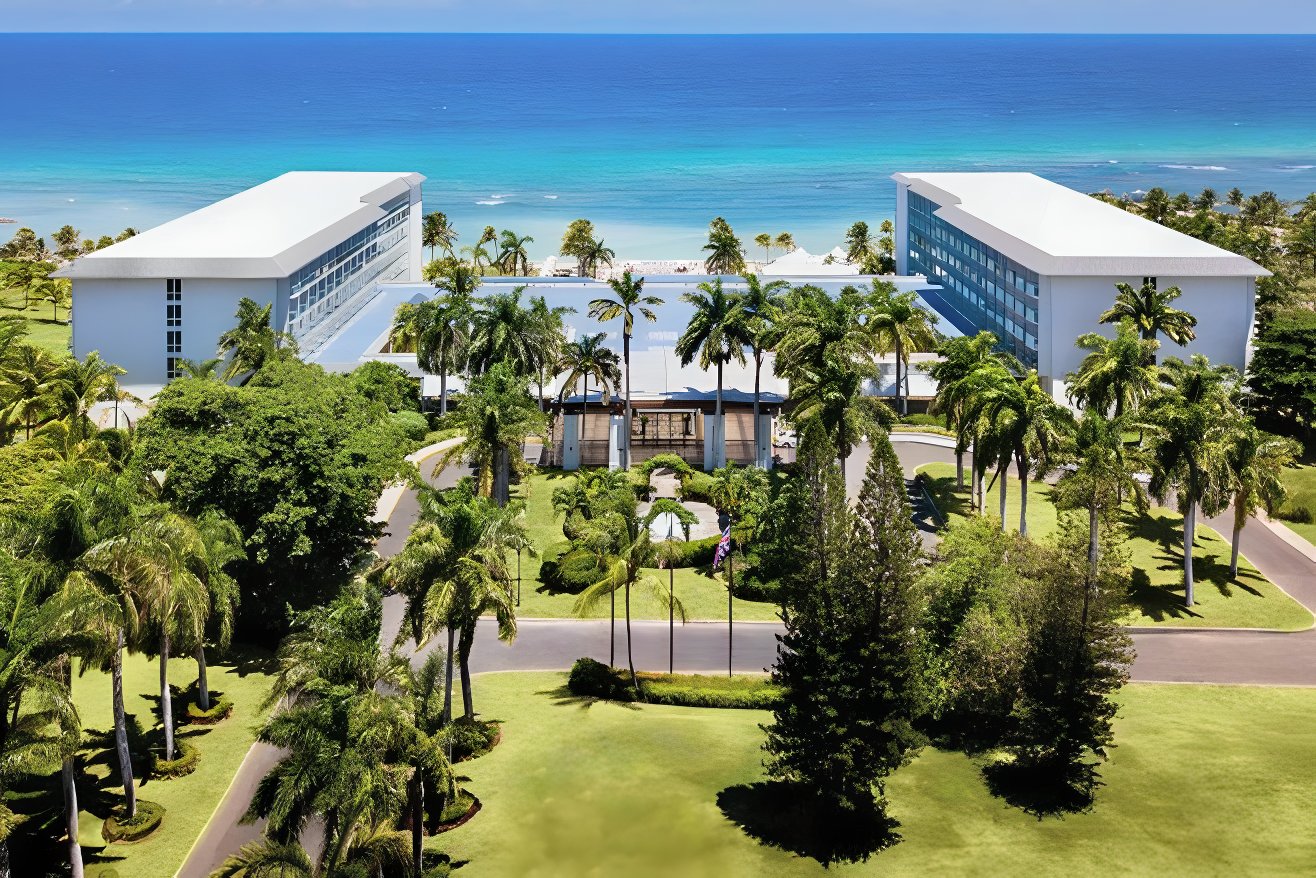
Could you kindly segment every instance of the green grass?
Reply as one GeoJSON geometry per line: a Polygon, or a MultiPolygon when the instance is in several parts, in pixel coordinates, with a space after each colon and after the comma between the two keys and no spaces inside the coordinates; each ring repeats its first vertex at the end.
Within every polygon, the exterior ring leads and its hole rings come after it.
{"type": "MultiPolygon", "coordinates": [[[[1305,508],[1312,516],[1316,518],[1316,464],[1309,463],[1288,468],[1284,472],[1284,483],[1288,493],[1288,498],[1279,512],[1279,518],[1299,508],[1305,508]]],[[[1313,545],[1316,545],[1316,522],[1303,523],[1285,520],[1283,524],[1313,545]]]]}
{"type": "MultiPolygon", "coordinates": [[[[541,553],[565,542],[561,520],[552,509],[551,498],[553,490],[575,476],[552,470],[535,473],[524,483],[514,488],[514,494],[526,500],[527,527],[531,538],[541,553]]],[[[726,619],[727,610],[726,588],[721,574],[715,579],[697,572],[693,567],[673,570],[675,596],[684,604],[689,620],[709,621],[726,619]]],[[[522,604],[517,613],[520,618],[571,618],[576,596],[569,594],[549,594],[538,580],[541,559],[522,555],[522,604]]],[[[733,605],[734,618],[741,621],[777,621],[778,607],[774,604],[734,598],[733,605]]],[[[636,591],[632,599],[632,619],[667,619],[667,609],[650,595],[636,591]]],[[[648,571],[666,589],[669,582],[669,571],[654,568],[648,571]]],[[[606,601],[590,615],[594,618],[605,618],[610,614],[606,601]]],[[[618,593],[618,616],[622,614],[622,594],[618,593]]]]}
{"type": "MultiPolygon", "coordinates": [[[[930,748],[889,780],[887,793],[902,841],[864,863],[832,867],[839,875],[1304,875],[1316,859],[1316,835],[1310,830],[1310,791],[1316,783],[1316,690],[1137,684],[1124,689],[1114,748],[1092,810],[1041,821],[989,794],[980,773],[982,761],[930,748]]],[[[757,843],[723,815],[716,802],[720,790],[761,780],[762,712],[588,702],[567,696],[560,673],[483,674],[475,679],[486,715],[503,719],[503,742],[491,754],[460,766],[485,807],[469,824],[428,842],[466,864],[464,877],[562,875],[803,876],[828,874],[817,862],[757,843]]]]}
{"type": "MultiPolygon", "coordinates": [[[[1127,624],[1208,627],[1247,627],[1301,630],[1312,625],[1312,614],[1262,576],[1246,558],[1240,557],[1238,580],[1229,580],[1230,543],[1208,527],[1198,525],[1194,552],[1195,604],[1191,609],[1183,606],[1182,563],[1182,516],[1170,510],[1154,506],[1143,516],[1130,509],[1124,514],[1130,537],[1124,547],[1129,553],[1134,576],[1127,624]]],[[[954,491],[955,471],[953,464],[932,463],[918,468],[931,478],[930,492],[950,522],[968,515],[968,493],[954,491]]],[[[1057,510],[1050,501],[1051,485],[1029,481],[1028,524],[1030,535],[1041,538],[1057,530],[1057,510]]],[[[1007,491],[1007,522],[1012,529],[1018,527],[1020,493],[1018,480],[1011,477],[1007,491]]],[[[989,492],[985,507],[994,516],[999,508],[999,484],[989,492]]]]}
{"type": "MultiPolygon", "coordinates": [[[[110,740],[103,734],[113,729],[109,674],[92,671],[74,679],[74,696],[85,730],[79,783],[80,833],[88,878],[97,878],[104,869],[115,869],[121,878],[167,878],[175,874],[223,796],[254,738],[254,729],[263,717],[257,706],[269,688],[270,678],[264,671],[264,654],[251,650],[249,659],[210,666],[209,679],[212,691],[221,691],[236,703],[231,717],[212,727],[178,725],[176,734],[198,746],[202,756],[196,771],[185,777],[166,780],[138,777],[138,798],[161,803],[167,810],[160,829],[142,842],[106,846],[99,833],[110,808],[122,801],[122,786],[118,785],[117,759],[103,746],[110,740]]],[[[127,656],[124,668],[125,707],[131,728],[137,722],[151,744],[158,739],[158,662],[139,656],[127,656]]],[[[42,795],[29,801],[50,806],[31,821],[33,836],[42,832],[39,824],[58,825],[60,804],[58,773],[42,781],[42,795]]],[[[190,658],[170,661],[170,681],[182,689],[196,679],[196,664],[190,658]]],[[[28,844],[41,857],[62,859],[63,851],[49,847],[50,838],[27,837],[21,828],[14,846],[19,849],[28,844]]]]}
{"type": "Polygon", "coordinates": [[[29,332],[27,338],[29,342],[45,349],[58,357],[68,355],[71,338],[71,327],[66,310],[61,309],[59,322],[52,319],[52,309],[50,303],[33,300],[29,308],[23,309],[23,293],[18,290],[6,289],[0,291],[0,315],[18,315],[26,318],[29,332]]]}

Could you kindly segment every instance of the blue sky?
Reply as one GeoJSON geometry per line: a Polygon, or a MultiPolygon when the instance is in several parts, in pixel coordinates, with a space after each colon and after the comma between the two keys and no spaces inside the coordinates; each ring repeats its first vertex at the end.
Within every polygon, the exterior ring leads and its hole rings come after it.
{"type": "Polygon", "coordinates": [[[892,31],[901,32],[1316,33],[1316,0],[943,0],[579,0],[0,0],[0,31],[370,31],[700,33],[892,31]]]}

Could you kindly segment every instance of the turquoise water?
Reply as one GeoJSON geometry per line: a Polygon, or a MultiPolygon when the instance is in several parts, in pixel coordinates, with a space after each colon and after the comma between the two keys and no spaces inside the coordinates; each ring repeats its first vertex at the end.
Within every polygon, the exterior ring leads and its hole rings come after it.
{"type": "Polygon", "coordinates": [[[705,37],[366,35],[0,35],[0,78],[8,90],[0,125],[0,213],[46,233],[69,221],[91,236],[155,224],[289,169],[415,170],[427,175],[426,207],[448,211],[468,241],[486,224],[535,235],[532,257],[548,255],[570,218],[591,217],[609,244],[631,257],[696,257],[709,218],[723,214],[745,238],[788,230],[810,250],[830,249],[854,219],[879,220],[893,211],[891,173],[901,170],[1033,170],[1080,189],[1271,189],[1293,199],[1316,189],[1316,37],[801,36],[705,37]]]}

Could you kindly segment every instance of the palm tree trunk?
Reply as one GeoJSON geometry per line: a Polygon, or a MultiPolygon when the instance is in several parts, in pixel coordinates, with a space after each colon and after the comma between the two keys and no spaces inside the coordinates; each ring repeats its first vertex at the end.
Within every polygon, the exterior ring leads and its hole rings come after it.
{"type": "Polygon", "coordinates": [[[1235,498],[1235,512],[1231,545],[1230,579],[1238,579],[1238,561],[1240,549],[1241,534],[1246,522],[1246,517],[1243,513],[1243,504],[1239,502],[1238,498],[1235,498]]]}
{"type": "Polygon", "coordinates": [[[1019,530],[1020,534],[1026,536],[1028,532],[1027,523],[1027,513],[1028,493],[1027,482],[1028,470],[1021,459],[1018,463],[1018,470],[1020,482],[1021,502],[1019,530]]]}
{"type": "Polygon", "coordinates": [[[610,593],[610,640],[609,667],[615,667],[615,587],[610,593]]]}
{"type": "Polygon", "coordinates": [[[461,681],[464,717],[473,720],[475,716],[469,664],[469,658],[474,639],[475,629],[474,625],[462,626],[458,648],[459,656],[459,670],[461,681]]]}
{"type": "Polygon", "coordinates": [[[168,682],[168,664],[170,645],[168,634],[163,632],[160,637],[159,648],[160,706],[162,723],[164,734],[164,757],[166,761],[174,760],[174,732],[172,712],[172,698],[168,682]]]}
{"type": "Polygon", "coordinates": [[[125,816],[130,819],[136,815],[136,793],[128,742],[123,694],[122,657],[124,646],[124,633],[121,628],[118,633],[117,644],[111,660],[112,695],[116,750],[125,797],[125,816]]]}
{"type": "Polygon", "coordinates": [[[998,479],[1000,484],[999,501],[999,507],[1002,531],[1006,531],[1007,484],[1008,486],[1008,464],[1002,463],[999,470],[998,479]]]}
{"type": "Polygon", "coordinates": [[[423,777],[420,769],[416,767],[413,771],[411,782],[411,811],[412,875],[417,876],[423,875],[424,801],[424,788],[423,777]]]}
{"type": "Polygon", "coordinates": [[[493,492],[496,504],[500,507],[505,507],[510,499],[510,453],[507,446],[500,444],[495,451],[495,468],[493,492]]]}
{"type": "Polygon", "coordinates": [[[635,671],[632,647],[631,616],[631,583],[627,582],[625,590],[625,622],[627,641],[627,649],[628,665],[632,684],[640,700],[645,700],[635,671]]]}
{"type": "Polygon", "coordinates": [[[964,469],[963,465],[964,451],[963,445],[957,441],[957,444],[955,449],[956,465],[957,490],[963,490],[964,486],[964,469]]]}
{"type": "Polygon", "coordinates": [[[762,361],[762,349],[755,347],[755,363],[753,409],[753,427],[755,463],[761,467],[766,467],[767,461],[759,458],[761,443],[760,414],[760,377],[762,361]]]}
{"type": "MultiPolygon", "coordinates": [[[[76,788],[74,756],[69,756],[63,760],[61,772],[65,814],[65,829],[68,839],[68,854],[72,878],[83,878],[84,868],[78,835],[79,823],[79,811],[76,788]]],[[[5,875],[8,871],[7,847],[5,847],[5,875]]]]}
{"type": "Polygon", "coordinates": [[[897,331],[895,339],[895,369],[897,410],[902,417],[907,414],[903,392],[901,375],[902,369],[902,350],[900,337],[897,331]]]}
{"type": "Polygon", "coordinates": [[[1099,556],[1099,522],[1098,509],[1095,501],[1089,506],[1089,536],[1088,559],[1089,577],[1092,582],[1096,582],[1099,556]]]}
{"type": "Polygon", "coordinates": [[[443,711],[443,724],[448,725],[452,719],[452,705],[453,683],[455,629],[450,623],[447,627],[447,650],[445,658],[446,665],[444,702],[443,711]]]}
{"type": "Polygon", "coordinates": [[[446,370],[441,370],[440,379],[441,384],[440,411],[441,416],[447,414],[447,379],[446,370]]]}
{"type": "Polygon", "coordinates": [[[210,710],[210,695],[208,685],[207,663],[204,649],[204,645],[198,645],[196,652],[196,659],[198,667],[198,705],[203,710],[210,710]]]}
{"type": "Polygon", "coordinates": [[[630,333],[623,333],[625,380],[625,397],[621,468],[626,471],[630,468],[631,448],[631,397],[630,374],[630,333]]]}
{"type": "Polygon", "coordinates": [[[1184,570],[1185,603],[1190,607],[1194,605],[1193,547],[1195,540],[1196,512],[1196,501],[1190,500],[1188,504],[1184,519],[1184,570]]]}

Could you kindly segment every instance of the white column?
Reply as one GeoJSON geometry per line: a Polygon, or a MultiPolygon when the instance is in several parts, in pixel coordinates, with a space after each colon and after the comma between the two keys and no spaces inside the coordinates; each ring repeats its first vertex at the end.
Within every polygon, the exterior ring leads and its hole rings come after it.
{"type": "Polygon", "coordinates": [[[612,470],[621,469],[621,445],[623,438],[624,415],[610,415],[608,430],[608,468],[612,470]]]}
{"type": "Polygon", "coordinates": [[[756,459],[759,466],[764,469],[772,469],[773,435],[773,416],[766,414],[761,414],[759,418],[759,442],[756,452],[756,459]]]}
{"type": "Polygon", "coordinates": [[[581,451],[580,440],[581,418],[579,414],[564,414],[562,469],[570,471],[579,470],[581,463],[581,451]]]}
{"type": "Polygon", "coordinates": [[[704,469],[710,471],[724,466],[726,462],[724,436],[724,427],[725,415],[718,417],[712,414],[704,414],[704,469]]]}

